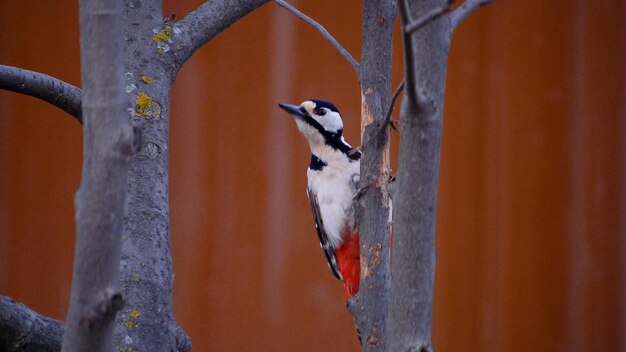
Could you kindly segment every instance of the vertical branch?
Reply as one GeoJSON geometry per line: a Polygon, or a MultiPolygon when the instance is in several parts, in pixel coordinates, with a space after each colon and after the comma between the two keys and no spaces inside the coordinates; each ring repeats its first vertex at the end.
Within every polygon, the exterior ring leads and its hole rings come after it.
{"type": "MultiPolygon", "coordinates": [[[[174,320],[172,306],[173,270],[171,253],[170,218],[168,195],[169,120],[170,116],[169,95],[172,83],[179,67],[176,63],[181,54],[179,45],[182,41],[185,33],[174,23],[162,17],[162,0],[142,0],[139,7],[136,1],[127,0],[124,13],[125,63],[124,73],[132,110],[125,115],[141,128],[141,149],[131,158],[127,188],[127,207],[123,229],[120,282],[126,304],[116,318],[114,340],[115,350],[170,351],[190,351],[190,340],[174,320]]],[[[206,25],[213,23],[207,19],[206,25]]]]}
{"type": "Polygon", "coordinates": [[[394,194],[394,226],[389,326],[390,351],[431,351],[432,312],[435,266],[435,230],[443,109],[443,102],[450,35],[450,23],[448,17],[438,18],[412,34],[405,28],[412,18],[418,18],[446,5],[446,0],[427,0],[414,3],[414,8],[409,9],[407,0],[400,0],[405,57],[406,89],[401,111],[401,131],[397,185],[397,190],[394,194]]]}
{"type": "Polygon", "coordinates": [[[363,156],[361,160],[361,186],[366,187],[358,206],[358,224],[360,236],[361,264],[361,281],[359,294],[348,304],[362,337],[363,351],[385,351],[387,344],[385,331],[388,305],[389,273],[389,231],[388,227],[389,209],[389,197],[386,189],[390,171],[389,163],[388,130],[385,118],[390,99],[390,87],[393,21],[395,16],[395,7],[392,1],[384,0],[363,1],[363,30],[362,61],[359,74],[362,95],[361,110],[363,156]]]}
{"type": "Polygon", "coordinates": [[[94,0],[81,0],[80,5],[80,24],[81,66],[83,93],[82,107],[84,143],[81,187],[75,196],[77,233],[71,294],[67,325],[63,341],[63,351],[109,351],[113,350],[112,337],[114,316],[123,304],[118,285],[121,237],[126,195],[126,184],[128,172],[128,161],[133,149],[133,134],[131,126],[125,118],[126,100],[124,93],[122,10],[122,1],[94,0]]]}
{"type": "Polygon", "coordinates": [[[468,0],[451,15],[443,16],[452,4],[452,0],[428,0],[416,2],[414,8],[409,8],[408,0],[399,0],[402,24],[406,82],[406,90],[401,111],[401,133],[396,192],[394,192],[394,225],[390,311],[388,325],[391,351],[432,351],[431,332],[436,254],[435,249],[435,230],[445,85],[446,73],[451,36],[454,28],[472,11],[490,0],[468,0]]]}

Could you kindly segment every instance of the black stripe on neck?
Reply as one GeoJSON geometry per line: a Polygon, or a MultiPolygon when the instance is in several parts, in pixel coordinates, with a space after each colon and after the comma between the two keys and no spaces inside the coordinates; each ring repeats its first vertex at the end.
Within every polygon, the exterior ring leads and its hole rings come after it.
{"type": "Polygon", "coordinates": [[[326,166],[328,165],[327,163],[323,161],[315,155],[313,153],[311,156],[311,159],[309,167],[311,170],[320,171],[326,166]]]}
{"type": "Polygon", "coordinates": [[[306,122],[317,130],[324,138],[325,144],[336,150],[338,150],[346,155],[349,159],[354,161],[360,159],[361,155],[358,151],[354,152],[350,146],[343,142],[342,137],[341,139],[343,130],[341,129],[335,132],[330,132],[324,129],[324,127],[317,121],[311,117],[309,116],[304,118],[306,122]]]}

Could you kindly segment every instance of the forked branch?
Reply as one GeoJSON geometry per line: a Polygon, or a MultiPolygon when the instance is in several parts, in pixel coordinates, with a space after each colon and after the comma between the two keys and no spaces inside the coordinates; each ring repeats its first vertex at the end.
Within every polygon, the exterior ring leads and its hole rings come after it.
{"type": "Polygon", "coordinates": [[[282,0],[273,0],[277,5],[287,10],[305,22],[310,25],[322,35],[322,37],[328,41],[348,62],[353,68],[358,75],[359,69],[359,65],[358,61],[354,59],[351,55],[329,32],[320,24],[291,5],[286,2],[282,0]]]}
{"type": "Polygon", "coordinates": [[[81,89],[63,81],[48,75],[24,69],[4,65],[0,65],[0,89],[3,89],[35,97],[51,104],[63,110],[74,117],[80,122],[82,122],[81,97],[81,89]]]}
{"type": "Polygon", "coordinates": [[[454,0],[448,0],[445,5],[430,11],[416,20],[412,20],[411,16],[408,1],[404,0],[399,1],[400,14],[402,23],[407,23],[403,27],[402,33],[404,46],[404,60],[406,67],[405,72],[405,81],[406,89],[405,96],[411,109],[415,109],[423,111],[432,108],[432,100],[427,93],[419,89],[417,85],[415,66],[415,55],[413,49],[413,36],[414,32],[446,14],[454,2],[454,0]]]}
{"type": "Polygon", "coordinates": [[[404,32],[411,34],[416,31],[438,18],[447,13],[451,8],[455,1],[456,0],[448,0],[445,5],[438,8],[433,9],[419,18],[415,20],[408,22],[404,27],[404,32]]]}

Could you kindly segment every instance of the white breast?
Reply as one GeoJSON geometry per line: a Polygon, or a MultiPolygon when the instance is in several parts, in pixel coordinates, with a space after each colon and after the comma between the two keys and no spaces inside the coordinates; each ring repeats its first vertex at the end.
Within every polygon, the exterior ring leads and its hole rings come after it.
{"type": "MultiPolygon", "coordinates": [[[[339,247],[342,241],[342,234],[346,228],[350,231],[354,230],[355,223],[353,205],[353,197],[354,193],[351,179],[355,174],[358,175],[360,171],[360,165],[359,161],[354,161],[350,162],[345,156],[327,154],[327,157],[321,159],[328,164],[320,171],[308,169],[307,173],[308,179],[308,186],[317,196],[324,229],[332,246],[335,248],[339,247]]],[[[332,154],[340,152],[334,151],[332,154]]]]}

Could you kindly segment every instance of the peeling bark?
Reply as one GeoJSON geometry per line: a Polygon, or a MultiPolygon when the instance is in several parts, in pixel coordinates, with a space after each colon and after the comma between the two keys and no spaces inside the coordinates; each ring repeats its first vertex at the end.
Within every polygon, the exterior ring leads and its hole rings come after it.
{"type": "Polygon", "coordinates": [[[361,256],[361,281],[359,293],[349,303],[348,307],[354,318],[361,335],[363,351],[385,351],[387,346],[386,331],[386,320],[389,297],[389,230],[388,226],[389,210],[389,197],[386,189],[390,174],[388,140],[388,130],[386,120],[386,114],[390,100],[391,52],[395,7],[392,1],[363,1],[363,34],[362,57],[359,74],[362,100],[361,107],[362,143],[361,175],[360,186],[363,190],[357,208],[361,256]]]}

